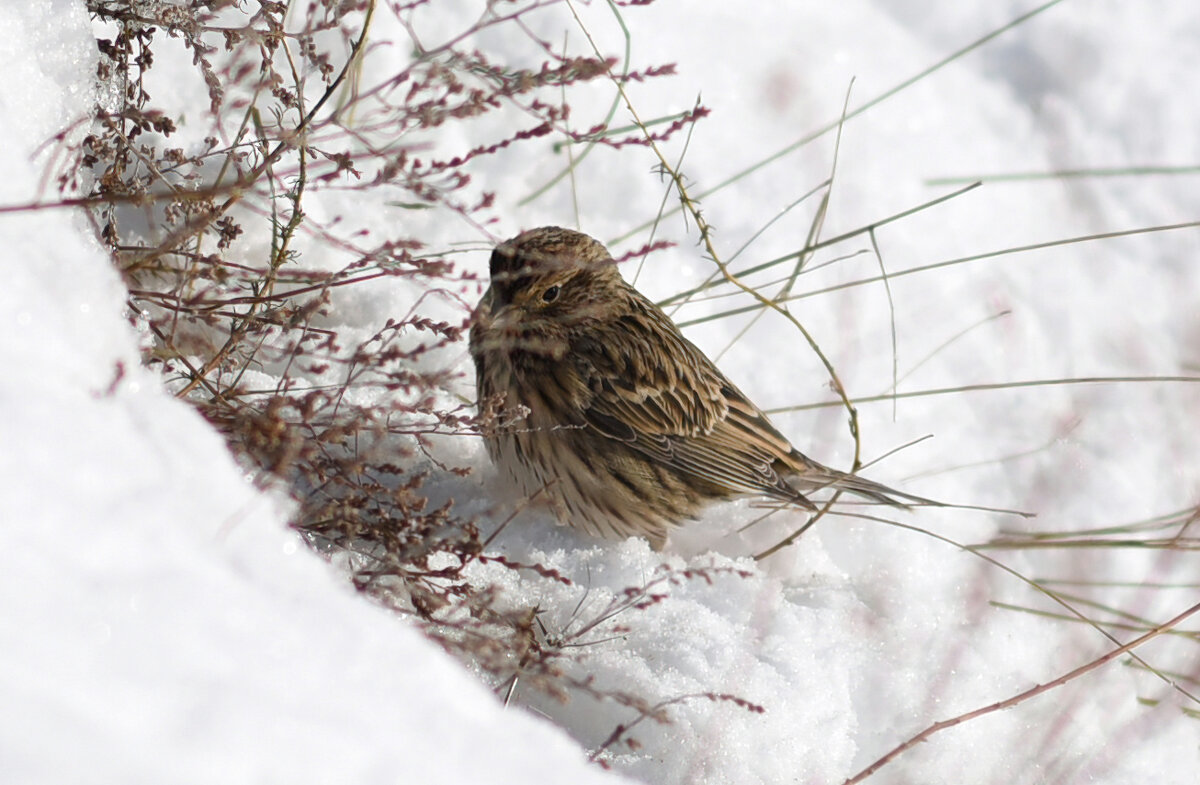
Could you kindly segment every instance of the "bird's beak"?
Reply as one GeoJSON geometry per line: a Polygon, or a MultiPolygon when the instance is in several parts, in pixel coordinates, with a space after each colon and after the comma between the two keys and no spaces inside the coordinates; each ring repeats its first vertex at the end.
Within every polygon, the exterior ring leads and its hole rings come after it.
{"type": "Polygon", "coordinates": [[[519,323],[523,312],[514,304],[510,303],[502,307],[491,315],[491,325],[494,330],[503,331],[507,332],[513,330],[519,323]]]}

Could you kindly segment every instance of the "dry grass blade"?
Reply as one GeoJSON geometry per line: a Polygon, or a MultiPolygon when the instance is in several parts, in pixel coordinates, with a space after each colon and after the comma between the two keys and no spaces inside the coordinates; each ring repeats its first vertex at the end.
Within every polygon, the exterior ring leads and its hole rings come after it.
{"type": "Polygon", "coordinates": [[[1176,616],[1135,639],[1044,684],[1040,684],[1006,699],[934,724],[899,745],[858,773],[844,781],[844,785],[854,785],[865,780],[908,750],[926,741],[937,733],[982,716],[1010,708],[1057,688],[1099,668],[1170,630],[1200,611],[1200,604],[1196,604],[1176,616]]]}

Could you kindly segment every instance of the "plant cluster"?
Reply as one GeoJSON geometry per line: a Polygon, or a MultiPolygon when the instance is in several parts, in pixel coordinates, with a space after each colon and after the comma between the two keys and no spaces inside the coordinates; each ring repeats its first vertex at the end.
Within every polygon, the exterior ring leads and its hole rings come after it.
{"type": "MultiPolygon", "coordinates": [[[[476,435],[481,425],[472,409],[451,391],[461,371],[449,356],[469,326],[470,308],[459,292],[482,284],[445,249],[429,246],[416,219],[408,232],[402,218],[438,211],[449,219],[482,227],[493,220],[495,195],[474,188],[469,168],[479,158],[502,155],[542,137],[617,147],[648,143],[636,130],[610,133],[603,122],[581,132],[569,126],[571,88],[593,80],[639,81],[671,73],[670,65],[616,75],[610,58],[559,55],[522,23],[545,2],[497,4],[438,46],[425,46],[414,22],[426,2],[380,4],[373,0],[244,3],[236,0],[87,0],[98,30],[100,103],[88,134],[63,157],[58,182],[66,200],[83,205],[127,284],[129,316],[145,337],[144,361],[218,430],[261,487],[285,487],[297,503],[293,525],[315,549],[347,567],[354,586],[406,616],[510,696],[518,680],[562,699],[573,691],[619,701],[637,714],[596,752],[633,740],[628,730],[646,717],[664,722],[667,704],[596,687],[563,667],[584,634],[548,635],[535,609],[508,603],[496,587],[472,582],[465,571],[479,562],[570,583],[554,571],[487,552],[489,540],[474,518],[458,514],[452,500],[431,504],[426,486],[431,477],[469,473],[438,458],[432,439],[476,435]],[[329,318],[337,293],[398,280],[419,294],[406,312],[356,337],[329,318]],[[338,219],[317,221],[304,209],[315,193],[340,191],[396,207],[402,223],[396,235],[342,232],[338,219]],[[367,86],[360,81],[374,23],[386,12],[408,33],[409,59],[388,78],[367,86]],[[182,111],[156,99],[167,88],[153,77],[156,60],[188,56],[208,103],[182,111]],[[498,25],[525,31],[542,54],[539,63],[513,67],[472,46],[481,32],[498,25]],[[504,116],[489,137],[458,152],[438,143],[448,125],[470,125],[491,114],[504,116]]],[[[691,578],[671,573],[629,592],[625,603],[585,626],[589,633],[619,614],[657,602],[649,586],[691,578]]],[[[670,136],[703,114],[700,110],[673,118],[654,138],[670,136]]]]}

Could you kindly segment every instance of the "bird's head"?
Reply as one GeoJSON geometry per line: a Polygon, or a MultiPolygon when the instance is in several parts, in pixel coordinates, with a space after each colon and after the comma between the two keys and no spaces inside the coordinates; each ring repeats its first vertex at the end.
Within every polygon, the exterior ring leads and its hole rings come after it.
{"type": "Polygon", "coordinates": [[[504,349],[559,359],[568,351],[572,334],[579,329],[604,318],[623,282],[612,258],[603,244],[582,233],[557,227],[545,227],[527,231],[497,246],[490,259],[491,286],[488,313],[479,317],[488,321],[489,340],[501,342],[504,349]]]}

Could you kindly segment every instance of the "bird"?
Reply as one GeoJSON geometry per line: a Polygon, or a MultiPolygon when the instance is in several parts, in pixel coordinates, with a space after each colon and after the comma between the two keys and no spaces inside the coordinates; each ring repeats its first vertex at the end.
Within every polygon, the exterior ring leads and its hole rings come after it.
{"type": "Polygon", "coordinates": [[[495,246],[489,261],[490,284],[472,314],[468,345],[475,365],[480,429],[491,461],[525,496],[547,498],[559,522],[606,539],[646,538],[654,549],[662,550],[672,530],[717,501],[747,496],[816,512],[810,493],[827,487],[898,508],[937,503],[821,464],[798,451],[757,406],[698,347],[684,337],[665,312],[624,280],[605,245],[582,232],[548,226],[529,230],[495,246]]]}

